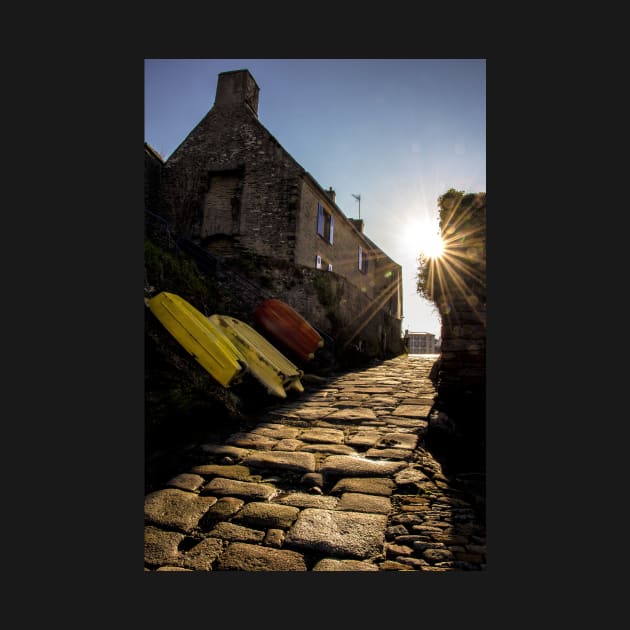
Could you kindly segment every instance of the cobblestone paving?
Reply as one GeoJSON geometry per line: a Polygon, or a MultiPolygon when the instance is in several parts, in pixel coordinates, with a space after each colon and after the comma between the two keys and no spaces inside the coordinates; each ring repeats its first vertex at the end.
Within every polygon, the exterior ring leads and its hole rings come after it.
{"type": "Polygon", "coordinates": [[[440,465],[424,447],[423,440],[435,391],[428,377],[435,355],[411,355],[398,357],[363,370],[330,377],[316,390],[295,396],[266,411],[249,431],[234,433],[220,443],[196,444],[197,455],[206,462],[176,474],[165,486],[144,496],[145,527],[144,546],[145,571],[456,571],[485,570],[486,561],[485,521],[476,502],[463,489],[450,484],[440,465]]]}

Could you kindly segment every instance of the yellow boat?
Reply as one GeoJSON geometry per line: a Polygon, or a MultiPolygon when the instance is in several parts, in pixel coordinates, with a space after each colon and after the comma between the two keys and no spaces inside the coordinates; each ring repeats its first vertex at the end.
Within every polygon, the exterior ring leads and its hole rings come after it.
{"type": "Polygon", "coordinates": [[[289,360],[267,340],[249,325],[233,317],[219,314],[215,314],[208,318],[216,327],[221,329],[241,354],[249,372],[267,389],[268,393],[284,398],[291,389],[303,392],[304,388],[300,380],[303,375],[302,371],[289,360]]]}
{"type": "Polygon", "coordinates": [[[184,299],[174,293],[162,292],[145,301],[151,311],[171,334],[215,380],[225,387],[240,383],[245,372],[241,354],[220,328],[184,299]]]}

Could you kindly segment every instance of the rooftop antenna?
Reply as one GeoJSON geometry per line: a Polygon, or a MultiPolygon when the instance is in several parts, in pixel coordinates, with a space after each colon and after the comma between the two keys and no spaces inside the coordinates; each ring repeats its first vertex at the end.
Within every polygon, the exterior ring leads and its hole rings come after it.
{"type": "Polygon", "coordinates": [[[360,221],[360,208],[361,196],[360,194],[356,195],[351,193],[351,194],[358,202],[358,217],[360,221]]]}

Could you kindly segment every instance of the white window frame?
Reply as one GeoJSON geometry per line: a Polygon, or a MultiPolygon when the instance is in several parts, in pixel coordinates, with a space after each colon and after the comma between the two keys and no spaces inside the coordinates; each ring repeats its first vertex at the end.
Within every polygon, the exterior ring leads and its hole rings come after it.
{"type": "Polygon", "coordinates": [[[368,263],[369,259],[368,252],[363,250],[362,246],[358,246],[358,269],[362,274],[367,274],[368,270],[368,263]]]}

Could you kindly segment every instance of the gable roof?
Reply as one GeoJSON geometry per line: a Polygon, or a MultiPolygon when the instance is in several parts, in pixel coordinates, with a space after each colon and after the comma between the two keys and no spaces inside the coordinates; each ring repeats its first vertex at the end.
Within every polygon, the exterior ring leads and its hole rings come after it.
{"type": "Polygon", "coordinates": [[[165,161],[161,155],[148,143],[145,140],[144,144],[145,152],[147,152],[153,158],[158,160],[161,164],[165,164],[165,161]]]}

